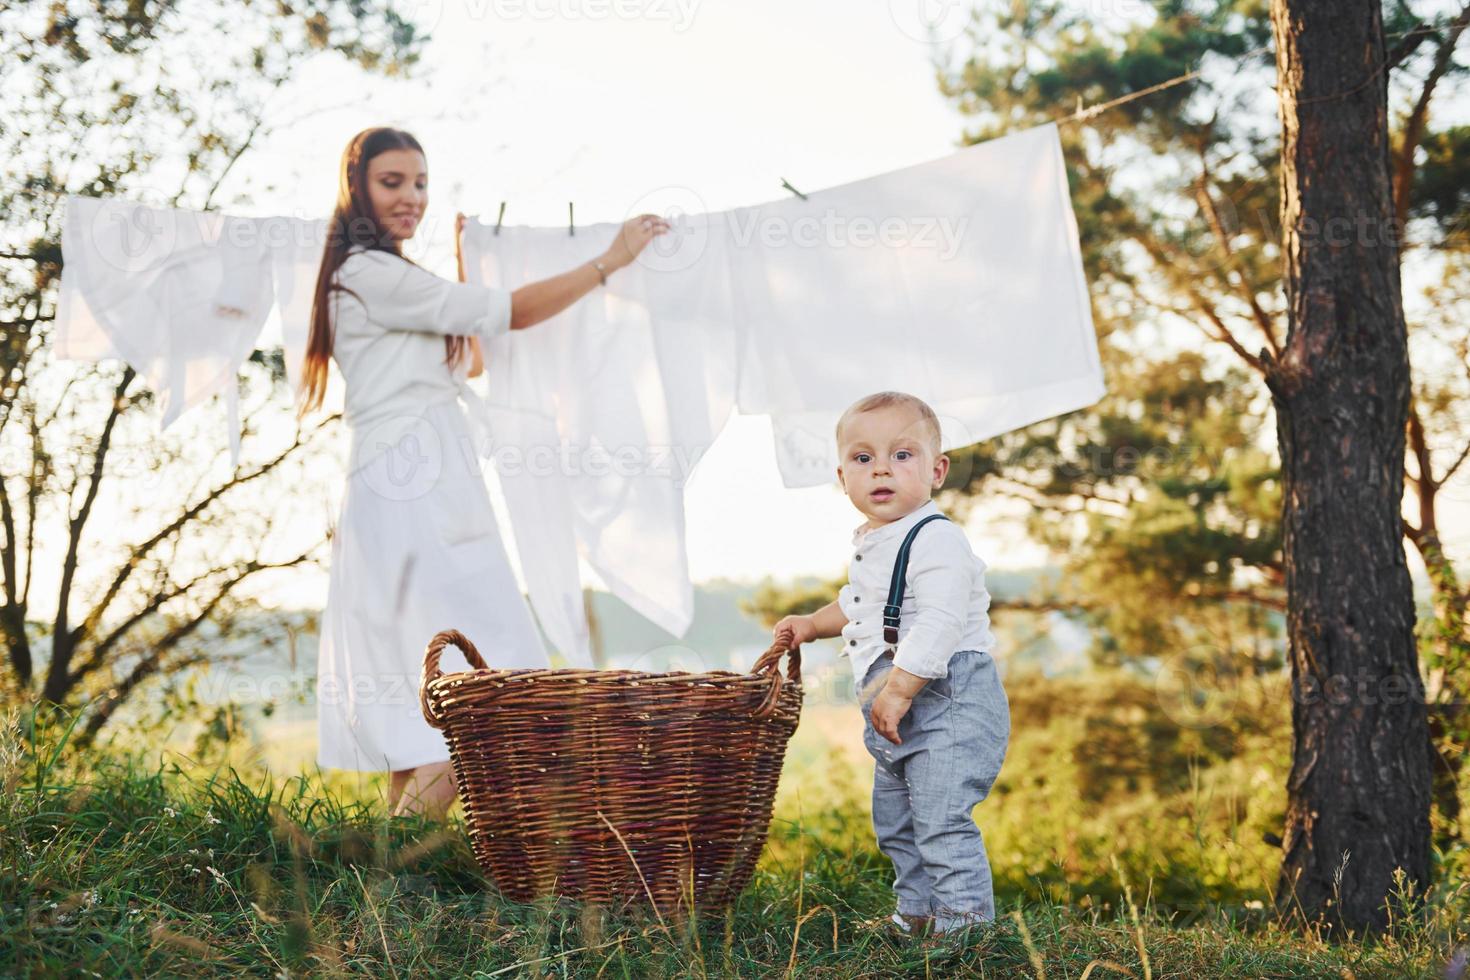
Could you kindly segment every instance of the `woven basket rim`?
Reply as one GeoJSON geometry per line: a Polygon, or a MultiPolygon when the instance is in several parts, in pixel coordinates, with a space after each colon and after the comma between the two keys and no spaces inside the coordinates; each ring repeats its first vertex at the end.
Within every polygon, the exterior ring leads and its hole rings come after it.
{"type": "Polygon", "coordinates": [[[664,681],[684,681],[708,679],[755,679],[764,681],[766,675],[761,672],[741,672],[729,669],[720,669],[696,672],[688,671],[646,671],[615,669],[566,668],[472,668],[468,670],[442,674],[428,683],[433,686],[450,679],[471,677],[540,678],[594,682],[631,680],[636,683],[648,683],[664,681]]]}
{"type": "Polygon", "coordinates": [[[710,909],[728,906],[748,884],[768,835],[774,798],[789,740],[799,724],[803,698],[799,649],[773,645],[751,670],[653,671],[619,669],[489,667],[466,636],[444,630],[426,647],[419,699],[426,722],[445,734],[477,864],[503,892],[522,902],[552,893],[602,903],[634,901],[662,908],[710,909]],[[471,668],[446,674],[439,670],[440,653],[449,645],[461,647],[471,668]]]}
{"type": "Polygon", "coordinates": [[[788,646],[779,640],[761,655],[750,672],[742,673],[725,669],[699,672],[677,671],[652,672],[617,669],[553,668],[491,668],[472,642],[457,630],[442,630],[432,638],[426,648],[419,686],[420,711],[431,726],[441,728],[444,720],[437,716],[431,702],[445,689],[461,689],[466,684],[476,687],[489,683],[501,684],[519,682],[575,683],[579,685],[615,685],[628,687],[672,685],[692,685],[729,686],[755,683],[766,686],[767,693],[757,710],[757,717],[768,717],[785,700],[782,695],[801,691],[801,657],[799,645],[788,646]],[[446,674],[439,668],[442,649],[451,645],[460,648],[471,669],[446,674]],[[783,656],[788,660],[784,678],[779,663],[783,656]]]}

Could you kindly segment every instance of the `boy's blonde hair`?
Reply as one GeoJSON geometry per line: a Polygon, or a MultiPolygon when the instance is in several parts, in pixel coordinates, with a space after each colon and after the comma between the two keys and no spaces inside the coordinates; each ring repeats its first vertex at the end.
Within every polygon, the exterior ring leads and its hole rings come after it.
{"type": "Polygon", "coordinates": [[[912,410],[929,431],[929,443],[936,457],[941,454],[941,428],[937,415],[929,405],[920,398],[903,392],[891,391],[882,391],[864,397],[847,408],[837,422],[835,435],[840,447],[843,427],[852,417],[865,412],[891,407],[900,407],[912,410]]]}

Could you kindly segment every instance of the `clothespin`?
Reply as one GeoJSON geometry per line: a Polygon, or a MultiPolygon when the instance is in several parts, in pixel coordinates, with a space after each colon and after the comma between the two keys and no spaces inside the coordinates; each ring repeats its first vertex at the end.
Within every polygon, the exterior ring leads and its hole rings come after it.
{"type": "Polygon", "coordinates": [[[573,214],[573,203],[569,201],[569,235],[574,235],[575,233],[573,214]]]}
{"type": "Polygon", "coordinates": [[[1073,121],[1084,121],[1097,115],[1107,107],[1107,103],[1084,107],[1082,96],[1079,94],[1076,101],[1076,108],[1071,118],[1073,121]]]}
{"type": "Polygon", "coordinates": [[[499,235],[506,207],[506,202],[502,201],[500,204],[496,223],[492,234],[499,235]]]}
{"type": "Polygon", "coordinates": [[[783,188],[789,191],[798,197],[803,200],[808,200],[807,196],[795,188],[783,177],[781,180],[781,184],[783,188]]]}

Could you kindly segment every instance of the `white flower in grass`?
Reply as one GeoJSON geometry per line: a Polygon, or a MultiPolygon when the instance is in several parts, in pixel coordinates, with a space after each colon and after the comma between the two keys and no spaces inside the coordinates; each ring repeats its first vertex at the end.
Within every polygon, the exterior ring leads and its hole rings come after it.
{"type": "Polygon", "coordinates": [[[214,878],[219,883],[227,887],[229,886],[228,880],[226,878],[220,871],[212,866],[208,866],[207,870],[214,878]]]}
{"type": "Polygon", "coordinates": [[[164,811],[167,816],[171,818],[176,818],[178,815],[177,811],[170,807],[165,805],[164,811]]]}
{"type": "Polygon", "coordinates": [[[213,815],[212,810],[207,810],[205,816],[211,825],[220,825],[223,821],[213,815]]]}

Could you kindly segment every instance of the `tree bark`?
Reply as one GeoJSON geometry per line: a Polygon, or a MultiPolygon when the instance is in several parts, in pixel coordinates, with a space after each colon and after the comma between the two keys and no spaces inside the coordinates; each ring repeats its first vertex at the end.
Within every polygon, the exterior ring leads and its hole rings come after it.
{"type": "Polygon", "coordinates": [[[1398,261],[1401,237],[1391,190],[1387,73],[1380,0],[1272,0],[1282,126],[1282,229],[1289,315],[1287,339],[1279,357],[1262,351],[1276,412],[1283,474],[1283,537],[1288,597],[1288,633],[1293,682],[1293,757],[1276,905],[1283,914],[1321,924],[1329,931],[1377,932],[1387,926],[1398,873],[1419,897],[1430,884],[1430,765],[1423,685],[1417,666],[1412,595],[1402,535],[1405,436],[1410,380],[1398,261]]]}

